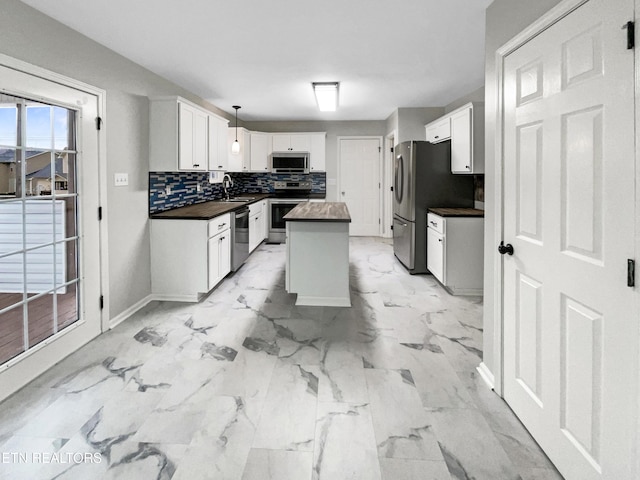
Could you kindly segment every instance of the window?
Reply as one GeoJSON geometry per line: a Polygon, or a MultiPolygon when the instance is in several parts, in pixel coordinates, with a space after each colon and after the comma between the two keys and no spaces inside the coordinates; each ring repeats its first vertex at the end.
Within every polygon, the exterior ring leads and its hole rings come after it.
{"type": "Polygon", "coordinates": [[[79,286],[77,253],[78,248],[76,172],[76,111],[62,107],[0,94],[0,364],[29,349],[78,320],[78,290],[79,286]]]}

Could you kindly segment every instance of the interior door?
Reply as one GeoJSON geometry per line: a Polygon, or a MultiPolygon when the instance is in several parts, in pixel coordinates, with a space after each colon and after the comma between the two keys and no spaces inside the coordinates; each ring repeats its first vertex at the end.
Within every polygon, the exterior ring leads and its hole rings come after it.
{"type": "Polygon", "coordinates": [[[504,374],[504,397],[567,480],[638,478],[633,471],[637,452],[634,448],[638,392],[638,331],[637,292],[627,286],[627,259],[634,259],[634,184],[636,173],[634,145],[634,52],[627,49],[626,32],[620,27],[634,17],[633,0],[590,0],[506,57],[504,63],[504,242],[514,246],[514,254],[503,256],[504,374]]]}
{"type": "Polygon", "coordinates": [[[346,202],[351,218],[350,235],[357,236],[379,236],[381,227],[380,206],[381,201],[380,172],[381,138],[340,138],[339,143],[340,167],[340,201],[346,202]]]}

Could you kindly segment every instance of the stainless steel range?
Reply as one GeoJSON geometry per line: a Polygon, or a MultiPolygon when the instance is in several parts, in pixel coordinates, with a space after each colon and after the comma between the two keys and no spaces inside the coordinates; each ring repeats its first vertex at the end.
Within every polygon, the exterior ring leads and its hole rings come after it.
{"type": "Polygon", "coordinates": [[[282,218],[300,203],[308,201],[311,190],[311,181],[274,181],[274,196],[269,201],[270,206],[269,211],[269,224],[268,243],[284,243],[286,240],[286,223],[282,218]]]}

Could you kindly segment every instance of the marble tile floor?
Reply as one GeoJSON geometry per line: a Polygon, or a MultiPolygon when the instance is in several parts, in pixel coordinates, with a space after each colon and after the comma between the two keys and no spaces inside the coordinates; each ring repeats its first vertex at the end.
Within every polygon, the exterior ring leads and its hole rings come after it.
{"type": "Polygon", "coordinates": [[[394,258],[390,241],[376,238],[351,238],[352,308],[295,307],[295,297],[284,291],[284,245],[261,245],[238,272],[228,277],[200,304],[153,302],[114,329],[103,334],[0,404],[0,479],[92,479],[341,480],[345,479],[380,480],[448,479],[541,480],[562,478],[503,401],[488,389],[475,370],[482,356],[482,306],[480,297],[452,297],[429,275],[411,276],[394,258]]]}

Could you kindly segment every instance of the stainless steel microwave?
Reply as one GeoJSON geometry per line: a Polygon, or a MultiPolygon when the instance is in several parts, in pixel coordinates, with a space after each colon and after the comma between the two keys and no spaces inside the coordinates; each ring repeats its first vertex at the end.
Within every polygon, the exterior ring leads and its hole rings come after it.
{"type": "Polygon", "coordinates": [[[309,152],[273,152],[271,156],[271,172],[276,173],[309,173],[309,159],[310,155],[309,152]]]}

